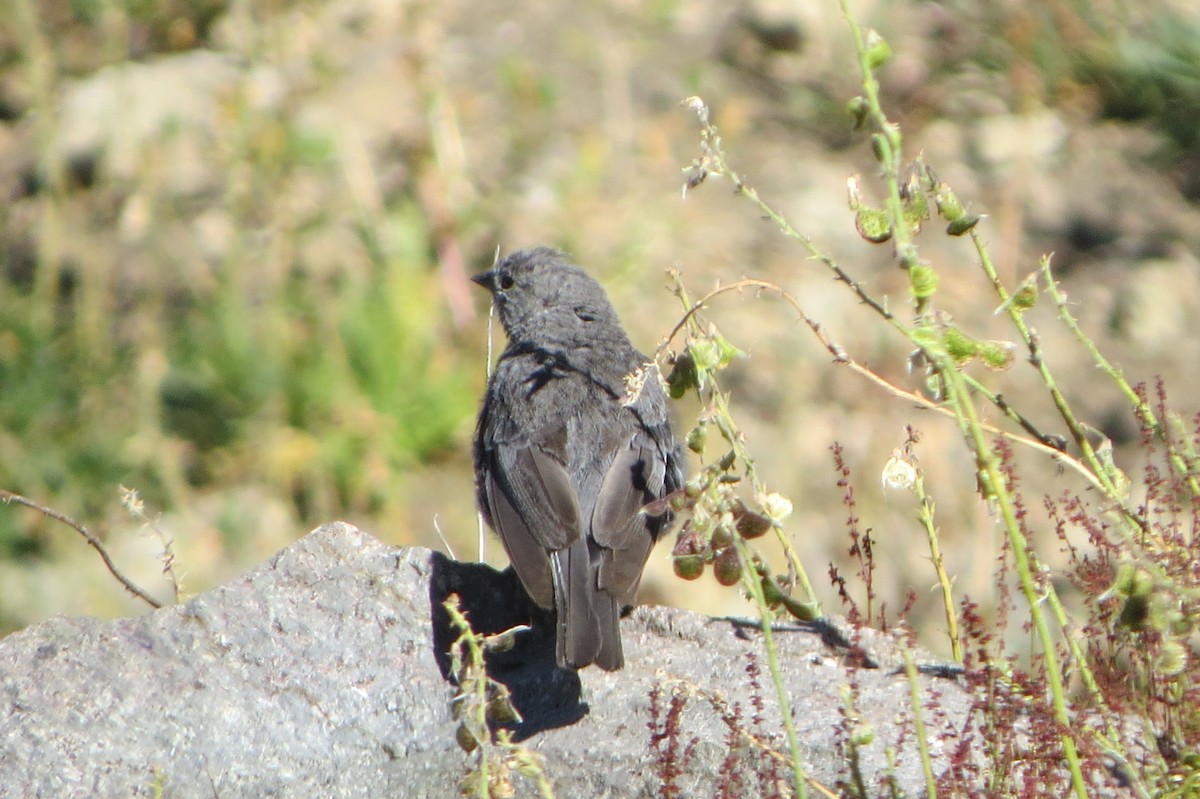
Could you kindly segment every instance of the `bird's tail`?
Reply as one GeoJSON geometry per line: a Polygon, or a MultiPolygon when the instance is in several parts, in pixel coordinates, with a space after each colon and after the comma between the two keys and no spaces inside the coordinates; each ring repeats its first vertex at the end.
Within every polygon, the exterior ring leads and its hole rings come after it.
{"type": "Polygon", "coordinates": [[[552,554],[555,601],[557,615],[556,658],[561,666],[577,669],[594,664],[605,670],[615,670],[623,667],[623,654],[619,626],[620,607],[616,598],[598,587],[598,564],[593,563],[587,540],[581,538],[569,547],[552,554]]]}

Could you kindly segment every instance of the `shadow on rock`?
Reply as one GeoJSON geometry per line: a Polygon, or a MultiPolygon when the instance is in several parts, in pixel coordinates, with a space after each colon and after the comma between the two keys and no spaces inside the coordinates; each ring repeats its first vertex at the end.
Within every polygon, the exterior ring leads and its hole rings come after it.
{"type": "Polygon", "coordinates": [[[442,603],[452,594],[457,594],[474,631],[487,635],[499,633],[519,625],[529,625],[532,629],[518,635],[514,646],[507,651],[486,654],[488,676],[508,687],[514,705],[524,720],[512,726],[514,740],[523,740],[541,731],[571,725],[588,713],[588,706],[581,701],[581,683],[576,671],[558,666],[555,659],[555,633],[554,614],[539,607],[529,599],[513,569],[498,571],[485,564],[457,562],[439,553],[432,553],[433,573],[429,584],[435,658],[444,678],[451,682],[449,649],[458,635],[442,603]]]}

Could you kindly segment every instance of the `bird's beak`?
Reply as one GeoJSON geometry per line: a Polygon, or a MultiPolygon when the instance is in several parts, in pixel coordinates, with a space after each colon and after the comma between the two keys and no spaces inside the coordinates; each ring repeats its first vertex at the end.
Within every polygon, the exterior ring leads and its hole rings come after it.
{"type": "Polygon", "coordinates": [[[475,283],[491,291],[493,290],[495,284],[494,279],[495,273],[492,269],[475,275],[469,278],[475,283]]]}

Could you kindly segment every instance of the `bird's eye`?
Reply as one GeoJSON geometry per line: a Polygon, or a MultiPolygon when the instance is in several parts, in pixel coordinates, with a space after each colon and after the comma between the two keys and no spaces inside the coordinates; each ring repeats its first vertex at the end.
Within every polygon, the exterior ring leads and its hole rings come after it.
{"type": "Polygon", "coordinates": [[[501,290],[506,291],[512,288],[515,282],[511,275],[505,273],[500,275],[499,280],[499,286],[501,290]]]}
{"type": "Polygon", "coordinates": [[[579,319],[585,322],[590,322],[595,321],[596,317],[594,313],[589,308],[582,306],[574,308],[574,312],[579,319]]]}

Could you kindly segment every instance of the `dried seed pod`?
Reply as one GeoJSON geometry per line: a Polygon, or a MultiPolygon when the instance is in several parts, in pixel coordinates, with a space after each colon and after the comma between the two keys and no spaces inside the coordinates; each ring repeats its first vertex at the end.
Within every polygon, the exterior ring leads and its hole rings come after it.
{"type": "Polygon", "coordinates": [[[733,512],[736,522],[737,533],[745,539],[754,539],[762,536],[772,528],[772,520],[768,517],[750,510],[739,500],[733,512]]]}
{"type": "Polygon", "coordinates": [[[713,564],[714,576],[720,584],[727,587],[735,585],[741,580],[741,558],[735,547],[729,547],[718,552],[713,564]]]}
{"type": "Polygon", "coordinates": [[[456,729],[455,735],[456,741],[463,751],[469,753],[478,747],[478,741],[475,735],[469,729],[466,724],[461,722],[456,729]]]}
{"type": "Polygon", "coordinates": [[[712,547],[717,550],[723,550],[731,547],[733,543],[733,531],[731,523],[725,523],[726,520],[719,517],[712,533],[711,540],[712,547]]]}

